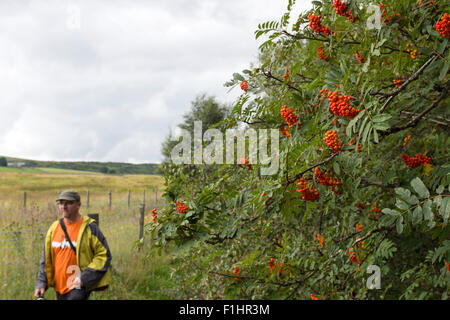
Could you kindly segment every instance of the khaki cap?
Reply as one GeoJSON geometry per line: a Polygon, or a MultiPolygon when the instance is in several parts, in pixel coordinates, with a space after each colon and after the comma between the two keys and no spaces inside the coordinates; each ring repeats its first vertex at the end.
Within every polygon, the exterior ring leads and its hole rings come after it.
{"type": "Polygon", "coordinates": [[[80,197],[79,193],[73,190],[68,190],[61,192],[57,200],[55,201],[65,200],[70,201],[74,201],[78,202],[80,201],[80,197]]]}

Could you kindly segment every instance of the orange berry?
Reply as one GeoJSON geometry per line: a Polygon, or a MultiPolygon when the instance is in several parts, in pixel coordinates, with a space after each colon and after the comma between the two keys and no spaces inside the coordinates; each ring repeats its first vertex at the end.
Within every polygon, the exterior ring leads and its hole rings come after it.
{"type": "Polygon", "coordinates": [[[241,89],[246,92],[248,91],[248,81],[242,81],[240,84],[241,89]]]}
{"type": "Polygon", "coordinates": [[[330,35],[331,31],[330,29],[322,25],[320,19],[321,21],[321,17],[320,15],[316,16],[310,13],[308,15],[309,25],[314,32],[317,33],[323,33],[326,35],[330,35]]]}
{"type": "Polygon", "coordinates": [[[185,202],[178,201],[176,202],[177,206],[177,212],[180,213],[186,213],[188,209],[188,207],[183,203],[185,202]]]}
{"type": "Polygon", "coordinates": [[[286,108],[286,105],[285,105],[283,106],[282,106],[280,111],[281,115],[285,120],[290,128],[292,128],[295,123],[299,120],[299,117],[298,117],[293,113],[292,108],[286,108]]]}
{"type": "Polygon", "coordinates": [[[445,38],[450,38],[450,16],[448,13],[444,13],[444,14],[438,22],[436,22],[436,30],[445,38]]]}
{"type": "Polygon", "coordinates": [[[342,117],[353,118],[360,112],[360,109],[355,109],[347,103],[351,98],[351,96],[345,95],[338,95],[338,91],[337,90],[335,91],[330,91],[328,92],[328,96],[330,107],[330,111],[334,114],[342,117]]]}

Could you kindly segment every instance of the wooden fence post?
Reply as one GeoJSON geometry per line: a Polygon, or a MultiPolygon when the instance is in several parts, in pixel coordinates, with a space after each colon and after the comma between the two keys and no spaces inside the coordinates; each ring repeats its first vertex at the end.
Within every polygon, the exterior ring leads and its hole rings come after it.
{"type": "Polygon", "coordinates": [[[25,192],[23,192],[23,209],[26,209],[27,195],[27,193],[25,192]]]}
{"type": "Polygon", "coordinates": [[[111,191],[108,191],[108,205],[109,209],[111,209],[112,203],[112,195],[111,191]]]}
{"type": "Polygon", "coordinates": [[[127,209],[131,208],[130,207],[130,190],[128,190],[127,197],[127,209]]]}
{"type": "Polygon", "coordinates": [[[155,188],[155,204],[159,203],[158,202],[158,190],[159,189],[155,188]]]}
{"type": "Polygon", "coordinates": [[[143,192],[143,197],[142,202],[145,206],[146,201],[145,200],[145,189],[143,192]]]}
{"type": "Polygon", "coordinates": [[[141,203],[139,207],[140,212],[139,229],[139,239],[141,243],[141,246],[139,247],[139,251],[142,248],[144,239],[143,240],[144,234],[144,227],[145,209],[145,203],[141,203]]]}

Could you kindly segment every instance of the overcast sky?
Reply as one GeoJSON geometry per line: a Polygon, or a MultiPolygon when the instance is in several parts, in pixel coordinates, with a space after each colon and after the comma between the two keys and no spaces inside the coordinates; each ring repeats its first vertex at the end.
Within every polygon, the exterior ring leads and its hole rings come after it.
{"type": "MultiPolygon", "coordinates": [[[[0,0],[0,155],[42,160],[79,161],[106,161],[144,163],[161,162],[160,143],[175,126],[182,121],[182,115],[190,110],[192,101],[201,93],[216,96],[219,102],[232,103],[241,92],[239,87],[230,92],[223,84],[256,60],[258,46],[261,42],[253,38],[258,24],[270,20],[279,20],[286,11],[287,0],[70,0],[0,0]]],[[[298,0],[293,13],[293,17],[311,7],[310,0],[298,0]]]]}

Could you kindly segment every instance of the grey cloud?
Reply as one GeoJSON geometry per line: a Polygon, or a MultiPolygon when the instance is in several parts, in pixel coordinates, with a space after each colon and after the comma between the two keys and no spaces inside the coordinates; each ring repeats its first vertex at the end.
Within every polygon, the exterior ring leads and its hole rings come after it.
{"type": "Polygon", "coordinates": [[[0,52],[0,68],[4,76],[0,78],[1,93],[0,98],[0,150],[4,155],[61,160],[86,160],[152,162],[160,160],[160,142],[182,119],[182,115],[190,110],[190,104],[198,93],[203,92],[216,96],[219,101],[230,103],[242,92],[238,90],[228,94],[222,84],[231,78],[233,73],[246,68],[255,56],[257,47],[253,33],[258,23],[271,19],[279,19],[286,5],[276,1],[249,0],[245,1],[193,0],[153,1],[141,0],[130,1],[120,0],[98,1],[76,0],[63,1],[55,0],[5,0],[0,2],[0,46],[5,49],[0,52]],[[80,14],[80,28],[67,27],[73,13],[70,6],[78,7],[80,14]]]}

